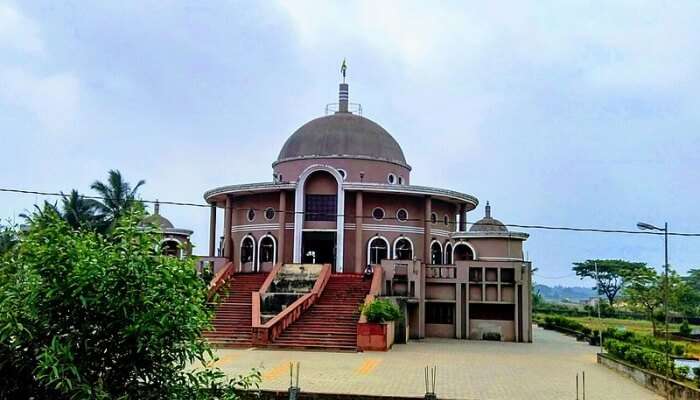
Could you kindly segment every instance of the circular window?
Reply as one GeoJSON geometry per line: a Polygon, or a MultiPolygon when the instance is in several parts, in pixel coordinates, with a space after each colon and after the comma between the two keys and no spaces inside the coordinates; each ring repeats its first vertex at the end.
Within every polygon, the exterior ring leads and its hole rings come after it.
{"type": "Polygon", "coordinates": [[[432,214],[431,212],[431,223],[435,224],[437,221],[437,214],[433,212],[432,214]]]}
{"type": "Polygon", "coordinates": [[[449,219],[448,215],[445,215],[444,218],[444,223],[447,227],[449,224],[449,219]]]}
{"type": "Polygon", "coordinates": [[[404,181],[402,176],[399,176],[398,179],[398,184],[401,185],[402,185],[404,181]]]}
{"type": "Polygon", "coordinates": [[[399,209],[397,212],[396,216],[399,221],[405,221],[408,219],[408,215],[407,210],[403,209],[399,209]]]}
{"type": "Polygon", "coordinates": [[[381,220],[384,218],[385,214],[383,209],[378,207],[373,210],[372,215],[375,220],[381,220]]]}
{"type": "Polygon", "coordinates": [[[271,207],[270,207],[265,210],[265,218],[268,220],[272,220],[275,216],[275,210],[271,207]]]}
{"type": "Polygon", "coordinates": [[[343,180],[346,180],[347,176],[347,172],[343,169],[339,169],[337,170],[338,172],[341,176],[343,180]]]}
{"type": "Polygon", "coordinates": [[[255,218],[256,212],[255,214],[255,210],[251,208],[251,210],[250,208],[247,214],[247,217],[248,221],[252,222],[255,218]]]}
{"type": "Polygon", "coordinates": [[[395,184],[396,182],[396,175],[393,174],[393,173],[389,173],[387,177],[387,182],[390,184],[395,184]]]}

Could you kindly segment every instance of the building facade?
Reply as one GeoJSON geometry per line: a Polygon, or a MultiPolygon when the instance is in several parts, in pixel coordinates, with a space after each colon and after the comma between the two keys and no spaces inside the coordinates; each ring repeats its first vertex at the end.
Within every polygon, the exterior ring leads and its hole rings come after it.
{"type": "Polygon", "coordinates": [[[291,135],[272,164],[273,178],[270,182],[230,185],[209,190],[203,196],[211,206],[209,257],[216,257],[217,208],[224,209],[222,256],[234,263],[237,272],[267,272],[277,263],[330,263],[335,273],[362,273],[367,265],[382,266],[385,283],[381,294],[400,298],[409,317],[407,330],[410,337],[436,336],[481,339],[497,332],[502,340],[531,341],[530,308],[531,265],[523,258],[523,242],[529,237],[525,233],[509,231],[503,223],[491,217],[490,205],[486,205],[486,216],[473,224],[468,224],[468,213],[478,206],[475,196],[451,190],[411,184],[411,169],[398,142],[380,125],[362,116],[360,106],[348,102],[348,84],[341,83],[339,103],[327,107],[327,115],[309,121],[291,135]]]}

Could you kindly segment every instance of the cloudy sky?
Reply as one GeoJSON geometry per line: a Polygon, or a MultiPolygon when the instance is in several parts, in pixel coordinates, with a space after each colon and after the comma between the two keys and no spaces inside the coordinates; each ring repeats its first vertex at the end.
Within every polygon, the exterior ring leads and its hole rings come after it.
{"type": "MultiPolygon", "coordinates": [[[[271,164],[287,136],[306,121],[323,114],[325,104],[336,101],[339,63],[348,58],[351,101],[363,103],[364,115],[382,124],[401,143],[412,170],[412,183],[453,189],[478,196],[482,203],[468,218],[480,218],[486,200],[491,200],[494,216],[508,223],[632,229],[639,220],[660,224],[667,220],[675,232],[700,232],[700,97],[700,24],[700,3],[694,1],[564,2],[440,2],[439,9],[429,2],[308,2],[10,1],[0,0],[0,147],[3,151],[0,186],[45,191],[89,190],[90,182],[105,178],[107,169],[119,169],[130,181],[147,180],[141,195],[147,199],[202,202],[202,192],[218,185],[271,180],[271,164]]],[[[624,258],[662,265],[662,241],[658,237],[528,230],[527,253],[539,269],[535,280],[548,284],[580,284],[570,271],[571,262],[591,258],[624,258]]],[[[208,210],[164,205],[161,211],[179,227],[191,228],[200,253],[206,252],[208,210]]],[[[700,238],[673,238],[670,245],[671,263],[681,271],[700,266],[700,238]]],[[[43,197],[0,193],[0,218],[13,218],[43,197]]]]}

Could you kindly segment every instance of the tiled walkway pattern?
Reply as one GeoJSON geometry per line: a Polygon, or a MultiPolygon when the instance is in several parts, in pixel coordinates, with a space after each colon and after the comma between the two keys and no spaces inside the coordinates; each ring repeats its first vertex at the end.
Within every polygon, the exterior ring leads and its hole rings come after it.
{"type": "Polygon", "coordinates": [[[218,350],[220,361],[215,364],[231,376],[243,373],[254,367],[260,368],[263,376],[262,388],[284,390],[289,386],[289,362],[301,362],[300,384],[302,391],[386,395],[420,396],[424,394],[424,369],[425,365],[438,366],[437,393],[440,398],[492,400],[514,400],[518,399],[559,400],[576,398],[575,385],[576,373],[586,372],[587,399],[606,400],[632,400],[661,399],[659,397],[628,379],[596,363],[595,358],[596,348],[557,333],[534,328],[535,342],[531,344],[503,343],[430,339],[405,345],[395,345],[391,352],[337,353],[248,349],[218,350]]]}

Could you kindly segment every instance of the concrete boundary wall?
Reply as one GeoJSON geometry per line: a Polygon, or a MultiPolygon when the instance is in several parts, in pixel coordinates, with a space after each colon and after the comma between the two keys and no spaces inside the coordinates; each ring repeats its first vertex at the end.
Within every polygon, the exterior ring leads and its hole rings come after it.
{"type": "MultiPolygon", "coordinates": [[[[615,359],[608,355],[599,353],[597,356],[598,363],[616,371],[630,378],[640,385],[660,395],[665,396],[665,377],[655,372],[645,370],[623,361],[615,359]]],[[[700,400],[700,390],[688,386],[681,382],[670,379],[669,382],[669,388],[671,391],[671,398],[681,400],[700,400]]]]}

